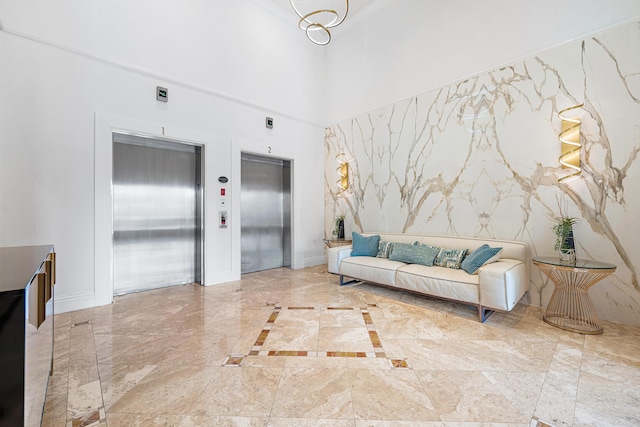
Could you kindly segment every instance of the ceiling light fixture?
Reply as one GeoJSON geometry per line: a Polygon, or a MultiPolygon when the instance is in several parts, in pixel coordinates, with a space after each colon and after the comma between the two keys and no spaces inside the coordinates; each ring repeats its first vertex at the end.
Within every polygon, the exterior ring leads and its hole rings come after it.
{"type": "Polygon", "coordinates": [[[349,8],[349,0],[290,0],[291,5],[300,19],[298,24],[299,28],[305,31],[308,38],[314,43],[318,45],[327,45],[331,40],[331,35],[329,29],[333,28],[341,24],[347,16],[349,8]],[[330,9],[343,2],[345,3],[343,8],[330,9]]]}

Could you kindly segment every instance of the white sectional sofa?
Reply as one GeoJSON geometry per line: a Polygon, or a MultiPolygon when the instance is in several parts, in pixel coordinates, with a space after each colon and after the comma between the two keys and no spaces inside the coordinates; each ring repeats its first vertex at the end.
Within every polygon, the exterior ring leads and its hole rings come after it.
{"type": "Polygon", "coordinates": [[[460,302],[477,307],[480,321],[484,322],[493,311],[510,311],[529,289],[530,281],[528,245],[521,242],[487,239],[384,233],[363,233],[362,236],[369,236],[379,235],[381,241],[410,244],[430,245],[436,247],[450,249],[469,249],[469,253],[485,244],[493,248],[502,247],[498,260],[481,266],[474,275],[463,270],[438,266],[432,266],[402,262],[374,256],[351,256],[352,246],[341,246],[328,249],[328,272],[340,275],[340,285],[358,281],[369,282],[407,290],[439,298],[460,302]],[[345,282],[345,277],[353,280],[345,282]]]}

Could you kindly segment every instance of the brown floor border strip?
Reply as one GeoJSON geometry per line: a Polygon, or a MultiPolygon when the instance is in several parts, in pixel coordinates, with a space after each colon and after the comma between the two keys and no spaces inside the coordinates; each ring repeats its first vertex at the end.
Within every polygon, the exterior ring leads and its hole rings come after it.
{"type": "MultiPolygon", "coordinates": [[[[266,303],[264,307],[272,307],[273,310],[250,351],[247,356],[277,356],[300,357],[334,357],[357,358],[385,358],[387,357],[368,309],[371,308],[378,308],[377,303],[368,303],[363,307],[326,307],[304,306],[290,306],[286,307],[277,305],[277,303],[266,303]],[[349,311],[360,310],[364,321],[364,326],[367,330],[374,352],[350,351],[317,351],[295,350],[261,350],[267,339],[278,316],[282,310],[323,310],[336,311],[342,310],[349,311]]],[[[232,365],[236,366],[241,363],[242,358],[230,359],[228,366],[232,365]]],[[[391,364],[394,367],[406,367],[401,363],[396,362],[391,364]]]]}

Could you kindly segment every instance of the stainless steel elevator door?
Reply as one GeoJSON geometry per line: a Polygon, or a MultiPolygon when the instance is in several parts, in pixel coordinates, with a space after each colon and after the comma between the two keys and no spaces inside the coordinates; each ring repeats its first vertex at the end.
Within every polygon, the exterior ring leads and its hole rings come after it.
{"type": "Polygon", "coordinates": [[[291,261],[291,161],[242,153],[241,160],[241,274],[281,267],[290,267],[291,261]]]}
{"type": "Polygon", "coordinates": [[[113,159],[113,261],[114,293],[119,294],[192,282],[197,281],[201,265],[200,259],[199,224],[201,207],[198,203],[200,189],[199,166],[200,155],[199,147],[123,134],[114,133],[113,159]]]}

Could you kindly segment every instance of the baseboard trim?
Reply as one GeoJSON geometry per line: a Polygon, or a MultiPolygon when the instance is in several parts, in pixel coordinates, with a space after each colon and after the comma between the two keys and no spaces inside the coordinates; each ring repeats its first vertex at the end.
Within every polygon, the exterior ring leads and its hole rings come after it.
{"type": "Polygon", "coordinates": [[[54,297],[55,310],[55,314],[57,314],[74,311],[90,308],[96,307],[94,294],[75,294],[77,295],[54,297]]]}
{"type": "Polygon", "coordinates": [[[214,280],[208,280],[203,286],[211,286],[240,280],[240,275],[229,272],[223,273],[221,274],[217,272],[214,275],[214,280]]]}
{"type": "Polygon", "coordinates": [[[322,256],[321,256],[309,258],[304,259],[302,268],[310,267],[328,263],[324,255],[322,256]]]}

